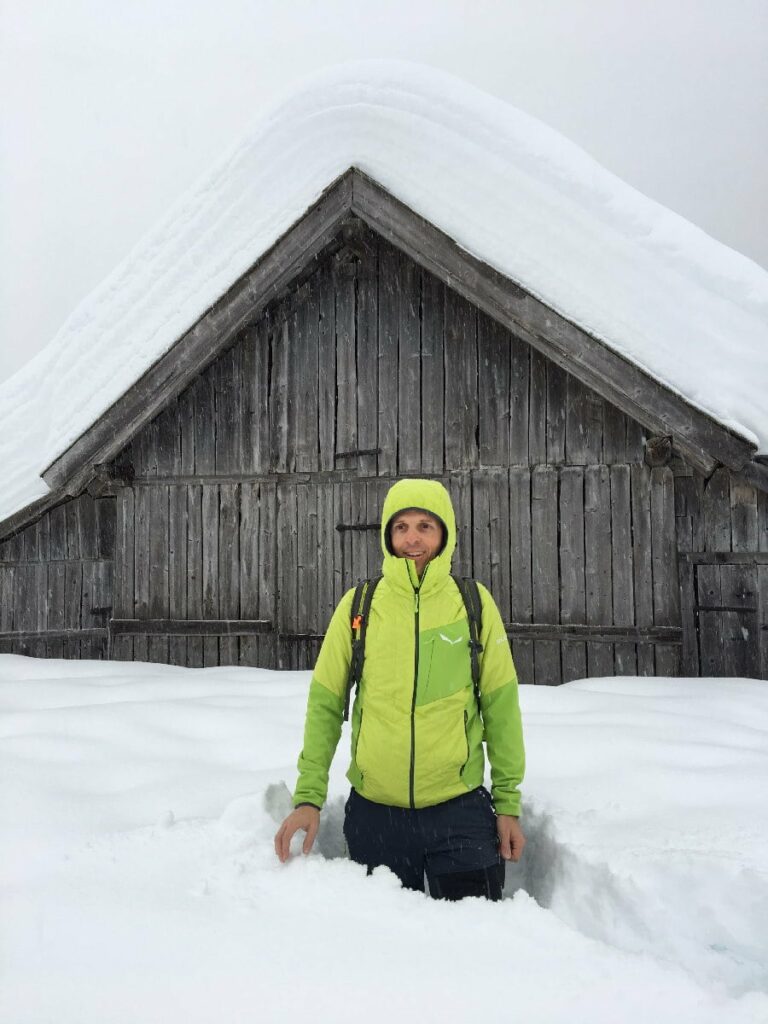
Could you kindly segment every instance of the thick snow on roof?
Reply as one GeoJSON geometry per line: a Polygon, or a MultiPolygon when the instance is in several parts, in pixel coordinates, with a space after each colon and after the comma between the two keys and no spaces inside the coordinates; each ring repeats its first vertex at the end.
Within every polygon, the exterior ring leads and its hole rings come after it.
{"type": "Polygon", "coordinates": [[[72,314],[45,350],[0,388],[0,520],[47,492],[39,474],[108,408],[315,201],[325,187],[349,167],[357,166],[463,246],[666,383],[713,417],[768,450],[768,274],[749,259],[713,240],[698,228],[629,187],[556,132],[510,106],[445,73],[410,63],[384,61],[344,64],[315,77],[256,124],[249,136],[179,201],[166,218],[72,314]]]}

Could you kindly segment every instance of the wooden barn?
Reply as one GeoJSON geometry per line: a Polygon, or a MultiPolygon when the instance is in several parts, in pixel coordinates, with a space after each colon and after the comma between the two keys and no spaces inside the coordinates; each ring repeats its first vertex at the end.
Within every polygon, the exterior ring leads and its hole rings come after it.
{"type": "Polygon", "coordinates": [[[455,569],[490,585],[506,622],[521,681],[552,685],[576,678],[618,674],[768,677],[768,472],[754,444],[459,244],[368,175],[351,166],[43,471],[49,492],[0,520],[0,652],[52,657],[139,660],[192,666],[241,665],[289,668],[311,667],[333,607],[346,588],[380,568],[379,515],[384,493],[402,475],[427,476],[443,481],[453,496],[460,529],[455,569]]]}

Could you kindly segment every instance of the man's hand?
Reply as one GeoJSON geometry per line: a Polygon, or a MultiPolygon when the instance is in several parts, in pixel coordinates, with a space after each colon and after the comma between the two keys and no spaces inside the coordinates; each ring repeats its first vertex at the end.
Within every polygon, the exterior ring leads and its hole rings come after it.
{"type": "Polygon", "coordinates": [[[499,838],[499,852],[504,860],[511,860],[516,862],[520,860],[526,840],[519,822],[514,816],[499,814],[497,818],[497,830],[499,838]]]}
{"type": "Polygon", "coordinates": [[[283,822],[275,836],[274,842],[276,854],[281,862],[285,863],[289,856],[291,839],[300,828],[307,833],[302,848],[305,855],[310,853],[319,828],[320,812],[317,808],[309,805],[303,805],[294,809],[283,822]]]}

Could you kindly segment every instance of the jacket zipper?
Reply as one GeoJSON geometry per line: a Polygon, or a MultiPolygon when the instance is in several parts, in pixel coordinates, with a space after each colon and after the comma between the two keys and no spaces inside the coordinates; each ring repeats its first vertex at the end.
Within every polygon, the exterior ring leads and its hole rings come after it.
{"type": "Polygon", "coordinates": [[[409,788],[409,799],[411,809],[415,809],[415,715],[419,662],[419,610],[420,590],[429,567],[427,564],[421,577],[418,587],[414,587],[415,605],[415,645],[414,676],[411,715],[411,746],[409,788]]]}
{"type": "Polygon", "coordinates": [[[467,753],[465,761],[460,770],[460,776],[462,776],[470,757],[470,752],[468,732],[468,713],[465,708],[463,716],[464,718],[464,728],[467,753]]]}

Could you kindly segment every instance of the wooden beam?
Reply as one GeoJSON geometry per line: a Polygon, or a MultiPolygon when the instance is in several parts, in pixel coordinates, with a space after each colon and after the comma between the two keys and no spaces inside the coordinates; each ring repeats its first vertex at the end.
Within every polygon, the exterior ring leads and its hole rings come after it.
{"type": "Polygon", "coordinates": [[[6,641],[25,642],[39,640],[52,642],[70,640],[95,640],[108,638],[108,630],[104,628],[74,628],[70,629],[58,629],[31,631],[0,632],[0,641],[6,641]]]}
{"type": "Polygon", "coordinates": [[[449,286],[546,356],[655,434],[672,434],[676,448],[696,468],[708,476],[719,462],[735,471],[741,469],[757,449],[750,442],[720,424],[601,341],[575,325],[484,262],[460,247],[456,242],[360,171],[354,172],[351,210],[372,228],[449,286]]]}
{"type": "Polygon", "coordinates": [[[768,552],[713,552],[678,552],[678,560],[681,562],[700,563],[716,565],[749,564],[768,564],[768,552]]]}
{"type": "Polygon", "coordinates": [[[348,171],[327,188],[318,201],[223,296],[90,427],[63,453],[46,468],[41,476],[52,490],[73,494],[83,489],[93,474],[95,464],[108,462],[138,430],[152,419],[167,401],[179,394],[230,342],[247,321],[252,320],[296,278],[333,240],[340,230],[351,204],[352,172],[348,171]]]}
{"type": "Polygon", "coordinates": [[[641,627],[606,625],[507,623],[505,627],[508,636],[528,639],[557,641],[568,640],[585,640],[590,642],[605,643],[627,642],[636,643],[682,643],[682,629],[678,627],[641,627]]]}
{"type": "Polygon", "coordinates": [[[109,632],[113,635],[122,634],[197,636],[231,636],[260,634],[270,632],[273,627],[271,620],[243,620],[221,619],[193,620],[163,619],[110,619],[109,624],[109,632]]]}

